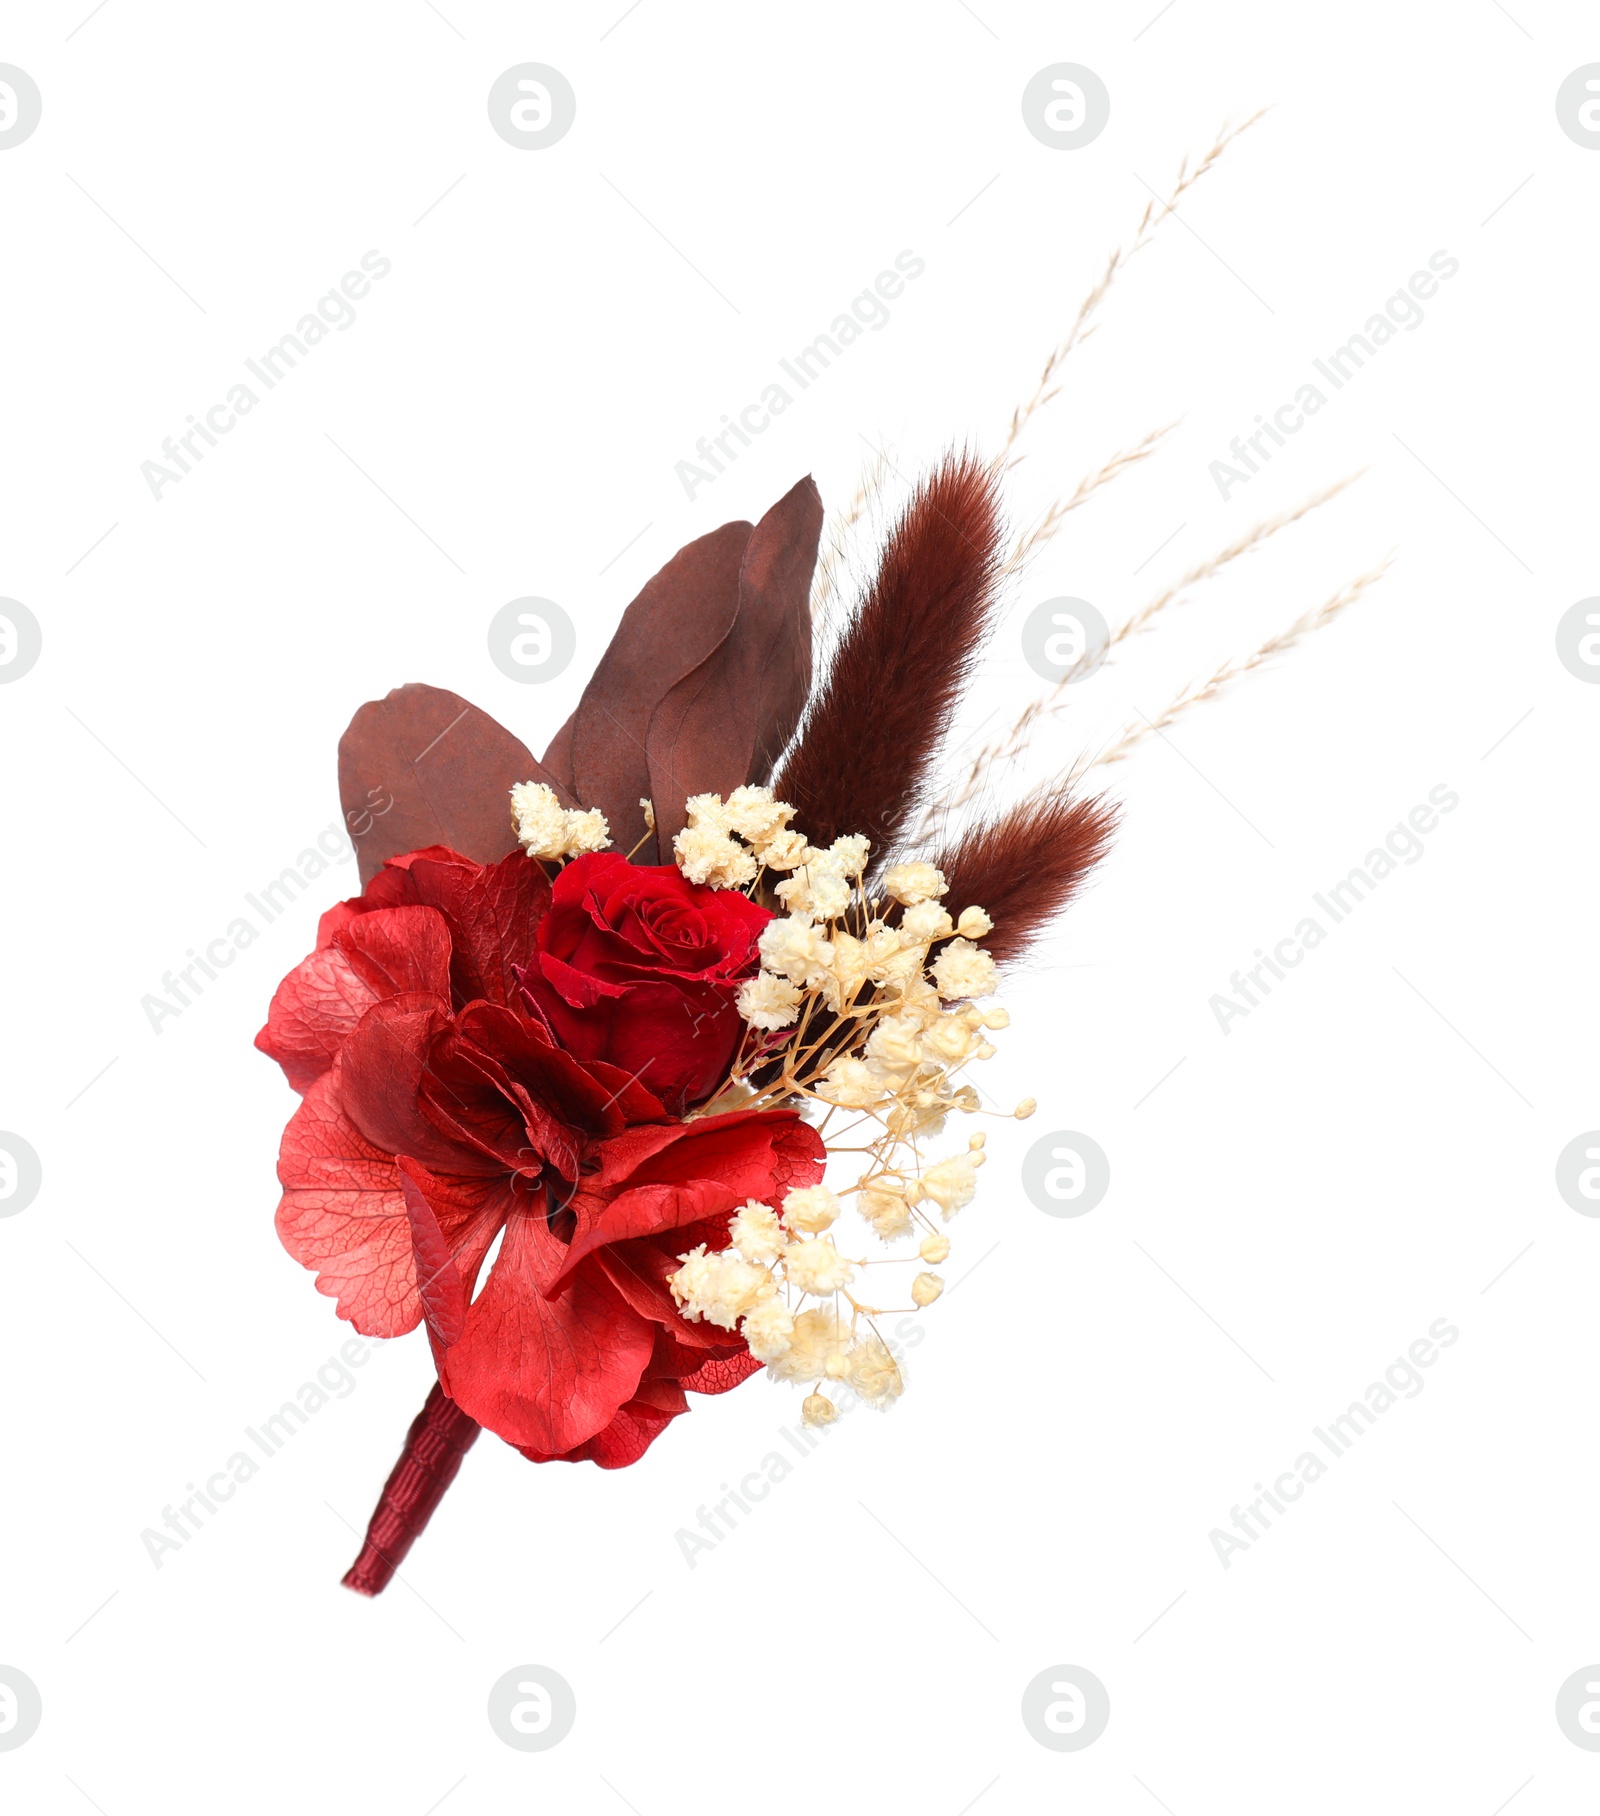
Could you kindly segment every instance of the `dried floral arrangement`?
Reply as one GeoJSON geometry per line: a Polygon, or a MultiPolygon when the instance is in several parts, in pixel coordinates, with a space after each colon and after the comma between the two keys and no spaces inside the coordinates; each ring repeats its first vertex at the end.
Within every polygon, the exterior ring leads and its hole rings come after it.
{"type": "MultiPolygon", "coordinates": [[[[950,776],[940,762],[959,705],[1015,574],[1089,496],[1159,446],[1164,430],[1113,457],[1009,547],[1000,493],[1021,432],[1059,390],[1061,370],[1118,274],[1234,136],[1226,132],[1111,260],[993,459],[952,453],[913,489],[848,612],[836,602],[843,550],[883,474],[870,474],[819,555],[824,509],[807,478],[755,523],[728,523],[680,550],[631,603],[572,715],[540,757],[458,695],[410,684],[359,710],[339,746],[339,786],[360,859],[362,893],[323,915],[315,951],[282,981],[258,1041],[303,1099],[281,1143],[279,1238],[363,1335],[393,1337],[424,1326],[439,1374],[383,1492],[347,1586],[370,1595],[385,1587],[484,1428],[535,1460],[633,1464],[696,1394],[722,1394],[760,1371],[803,1390],[802,1418],[831,1423],[843,1392],[883,1410],[904,1391],[903,1361],[880,1319],[939,1299],[953,1218],[974,1198],[986,1137],[958,1132],[988,1114],[1027,1117],[1033,1101],[989,1111],[972,1075],[1009,1019],[992,1000],[1001,979],[1069,902],[1109,846],[1115,809],[1081,789],[1081,776],[1330,620],[1372,582],[1368,575],[1098,754],[997,812],[970,811],[1062,701],[1059,686],[950,776]]],[[[1114,646],[1333,492],[1241,537],[1117,628],[1114,646]]]]}

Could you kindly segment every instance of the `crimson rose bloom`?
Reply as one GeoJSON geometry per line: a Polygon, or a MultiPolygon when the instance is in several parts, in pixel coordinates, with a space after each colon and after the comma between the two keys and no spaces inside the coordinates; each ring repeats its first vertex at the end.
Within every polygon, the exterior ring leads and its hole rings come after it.
{"type": "Polygon", "coordinates": [[[552,904],[538,928],[538,959],[521,979],[529,997],[546,1016],[562,1048],[585,1059],[603,1059],[636,1076],[674,1112],[705,1099],[724,1081],[744,1028],[735,1003],[739,985],[757,969],[757,941],[771,914],[736,890],[712,890],[689,883],[674,865],[641,867],[610,851],[577,858],[564,867],[554,883],[552,904]]]}
{"type": "MultiPolygon", "coordinates": [[[[736,1334],[681,1318],[667,1284],[685,1247],[725,1248],[730,1213],[749,1196],[772,1202],[823,1175],[822,1141],[793,1111],[735,1112],[681,1123],[620,1064],[563,1050],[523,980],[539,962],[551,888],[538,864],[519,854],[485,867],[438,846],[391,861],[362,895],[323,916],[317,949],[281,984],[258,1042],[305,1098],[285,1133],[280,1158],[279,1237],[360,1332],[388,1338],[426,1322],[444,1389],[460,1409],[538,1461],[587,1459],[609,1468],[634,1462],[693,1392],[724,1392],[758,1367],[736,1334]],[[498,1236],[501,1249],[478,1290],[485,1259],[498,1236]]],[[[710,917],[688,884],[675,947],[665,909],[640,909],[671,957],[687,953],[710,917]]],[[[613,1044],[629,1052],[628,1002],[637,984],[611,1004],[613,1044]]],[[[636,899],[658,904],[662,891],[647,882],[636,899]]],[[[679,1077],[722,1073],[721,1033],[717,1063],[679,1077]]],[[[611,900],[628,889],[617,875],[611,900]]]]}

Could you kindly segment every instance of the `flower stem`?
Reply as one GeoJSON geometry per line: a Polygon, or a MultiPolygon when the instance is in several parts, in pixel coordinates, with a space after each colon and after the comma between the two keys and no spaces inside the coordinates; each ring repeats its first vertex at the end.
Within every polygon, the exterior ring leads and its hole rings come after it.
{"type": "Polygon", "coordinates": [[[388,1477],[370,1521],[360,1555],[342,1580],[343,1585],[361,1594],[374,1597],[384,1589],[437,1508],[481,1428],[448,1397],[436,1382],[423,1408],[409,1428],[401,1455],[388,1477]]]}

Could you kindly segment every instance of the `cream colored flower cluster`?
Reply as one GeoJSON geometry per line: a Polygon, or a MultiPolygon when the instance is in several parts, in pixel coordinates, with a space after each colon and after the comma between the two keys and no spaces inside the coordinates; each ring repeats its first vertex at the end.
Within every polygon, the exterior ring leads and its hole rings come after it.
{"type": "Polygon", "coordinates": [[[793,874],[777,885],[774,893],[792,909],[825,916],[844,912],[852,902],[854,881],[861,875],[869,850],[868,840],[857,837],[840,839],[826,851],[818,851],[788,825],[795,808],[774,800],[769,788],[744,785],[724,799],[711,793],[693,796],[687,800],[687,825],[674,839],[675,860],[689,881],[714,888],[747,887],[764,871],[793,874]]]}
{"type": "Polygon", "coordinates": [[[514,835],[530,857],[547,860],[561,860],[604,849],[610,844],[609,825],[600,810],[578,811],[562,809],[553,790],[546,783],[526,782],[514,785],[510,790],[511,816],[514,835]]]}
{"type": "Polygon", "coordinates": [[[687,802],[687,825],[674,838],[674,859],[689,881],[714,888],[743,887],[754,882],[761,868],[787,869],[786,858],[792,845],[805,843],[785,828],[794,810],[775,802],[769,789],[749,786],[736,789],[726,800],[711,794],[691,796],[687,802]]]}
{"type": "MultiPolygon", "coordinates": [[[[886,1408],[903,1390],[902,1371],[875,1320],[932,1305],[945,1288],[937,1271],[952,1247],[942,1225],[973,1200],[986,1138],[974,1134],[964,1150],[931,1159],[922,1146],[942,1133],[949,1112],[977,1113],[980,1096],[960,1075],[968,1064],[994,1055],[987,1035],[1008,1025],[1006,1011],[977,1006],[997,986],[996,966],[978,942],[993,929],[988,914],[969,906],[956,921],[940,903],[948,884],[935,865],[919,861],[892,865],[867,887],[868,840],[850,836],[818,850],[789,828],[795,811],[763,789],[746,787],[727,799],[696,797],[674,849],[686,877],[718,887],[764,887],[782,908],[760,935],[760,972],[740,989],[739,1010],[752,1032],[734,1072],[748,1076],[740,1098],[746,1107],[798,1101],[809,1105],[831,1152],[867,1158],[854,1183],[838,1192],[824,1185],[790,1191],[778,1207],[750,1201],[732,1219],[728,1249],[686,1253],[670,1285],[685,1317],[739,1331],[773,1378],[810,1385],[802,1416],[823,1425],[838,1415],[826,1384],[847,1384],[868,1404],[886,1408]],[[890,1246],[917,1236],[916,1259],[927,1264],[903,1290],[910,1304],[874,1305],[863,1284],[866,1269],[908,1261],[904,1252],[874,1259],[852,1253],[869,1235],[890,1246]],[[847,1209],[865,1225],[859,1242],[839,1248],[833,1226],[847,1209]]],[[[1032,1114],[1030,1098],[1014,1114],[1032,1114]]]]}
{"type": "MultiPolygon", "coordinates": [[[[774,1379],[803,1384],[846,1382],[869,1404],[884,1408],[903,1392],[903,1377],[888,1346],[872,1321],[873,1309],[862,1307],[849,1291],[864,1264],[842,1254],[828,1232],[843,1208],[839,1197],[824,1185],[788,1191],[780,1211],[751,1199],[732,1218],[730,1247],[709,1254],[703,1244],[683,1256],[669,1285],[686,1319],[738,1330],[774,1379]],[[840,1309],[841,1297],[848,1302],[851,1316],[840,1309]]],[[[833,1401],[814,1390],[803,1407],[808,1423],[825,1423],[837,1414],[833,1401]]]]}

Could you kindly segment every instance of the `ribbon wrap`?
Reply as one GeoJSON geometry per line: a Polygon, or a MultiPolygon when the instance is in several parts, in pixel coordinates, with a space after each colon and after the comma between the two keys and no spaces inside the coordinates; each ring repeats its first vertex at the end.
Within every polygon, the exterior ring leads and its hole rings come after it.
{"type": "Polygon", "coordinates": [[[382,1592],[435,1511],[482,1428],[435,1384],[409,1430],[400,1456],[384,1486],[372,1516],[360,1554],[342,1580],[344,1586],[369,1597],[382,1592]]]}

